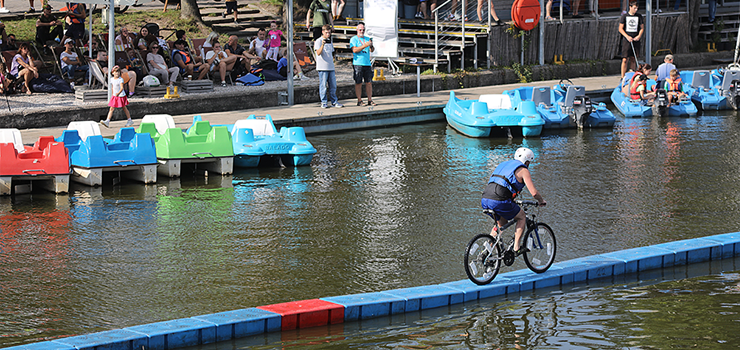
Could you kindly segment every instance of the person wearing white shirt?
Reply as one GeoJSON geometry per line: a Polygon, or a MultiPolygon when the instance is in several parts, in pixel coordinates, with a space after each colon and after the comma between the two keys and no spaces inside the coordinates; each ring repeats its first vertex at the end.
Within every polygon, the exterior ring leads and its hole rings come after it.
{"type": "Polygon", "coordinates": [[[314,46],[316,54],[316,69],[319,75],[319,79],[320,83],[319,88],[320,97],[322,104],[322,108],[328,108],[332,105],[338,109],[344,106],[337,101],[336,90],[337,86],[336,81],[335,68],[333,60],[333,54],[334,50],[331,41],[331,37],[332,29],[331,25],[327,24],[322,27],[322,36],[315,41],[314,46]],[[327,89],[329,95],[327,98],[327,89]]]}
{"type": "Polygon", "coordinates": [[[214,71],[218,69],[221,79],[221,86],[224,87],[226,86],[225,78],[226,76],[226,72],[232,69],[234,65],[236,60],[228,60],[229,56],[226,52],[222,50],[220,43],[216,42],[213,45],[213,50],[206,53],[206,61],[210,66],[210,71],[214,71]]]}
{"type": "Polygon", "coordinates": [[[264,28],[260,28],[256,37],[252,40],[250,44],[249,51],[261,59],[265,59],[266,50],[265,46],[266,42],[266,33],[264,28]]]}
{"type": "Polygon", "coordinates": [[[76,52],[73,51],[73,40],[68,38],[64,43],[65,47],[65,51],[60,54],[60,59],[61,69],[64,76],[71,80],[75,80],[74,79],[75,72],[80,71],[85,72],[85,78],[87,79],[89,73],[89,69],[88,65],[83,65],[80,60],[76,52]]]}

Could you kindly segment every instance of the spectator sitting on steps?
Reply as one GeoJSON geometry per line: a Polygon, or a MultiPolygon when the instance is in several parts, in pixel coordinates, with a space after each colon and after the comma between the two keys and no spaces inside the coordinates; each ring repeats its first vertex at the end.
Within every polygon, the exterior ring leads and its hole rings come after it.
{"type": "MultiPolygon", "coordinates": [[[[277,65],[277,69],[278,73],[284,77],[287,77],[287,68],[288,64],[287,53],[287,49],[283,47],[280,51],[280,58],[277,65]]],[[[300,80],[304,78],[300,65],[298,61],[294,59],[293,62],[293,72],[295,80],[300,80]]]]}
{"type": "Polygon", "coordinates": [[[192,57],[186,50],[186,44],[184,40],[177,40],[174,44],[175,48],[172,53],[173,62],[180,68],[180,73],[185,77],[192,77],[194,73],[198,73],[196,80],[203,79],[208,74],[209,70],[208,63],[198,59],[201,57],[192,57]]]}
{"type": "Polygon", "coordinates": [[[169,68],[165,62],[164,58],[160,52],[162,51],[158,42],[154,41],[149,44],[149,52],[146,58],[150,73],[155,76],[159,77],[162,84],[166,84],[172,87],[179,74],[179,67],[173,67],[169,68]]]}
{"type": "Polygon", "coordinates": [[[259,62],[260,58],[246,51],[242,46],[238,44],[238,37],[235,35],[231,35],[228,40],[224,48],[224,50],[230,57],[234,55],[241,65],[248,71],[253,63],[259,62]]]}
{"type": "Polygon", "coordinates": [[[264,28],[260,28],[256,37],[250,42],[249,53],[254,56],[257,56],[259,60],[265,59],[267,50],[266,48],[267,44],[266,37],[266,31],[264,28]]]}
{"type": "Polygon", "coordinates": [[[47,46],[47,42],[57,39],[61,41],[63,34],[63,27],[61,21],[57,20],[55,16],[51,14],[52,8],[49,4],[43,7],[43,12],[37,20],[35,25],[36,27],[36,34],[35,39],[38,44],[42,46],[47,46]]]}
{"type": "MultiPolygon", "coordinates": [[[[229,60],[229,55],[223,51],[219,42],[215,42],[212,51],[209,51],[206,55],[206,61],[210,66],[210,71],[218,70],[221,81],[221,86],[226,88],[225,76],[226,78],[226,72],[232,69],[236,61],[236,59],[229,60]]],[[[230,56],[235,58],[237,56],[230,56]]]]}
{"type": "Polygon", "coordinates": [[[61,68],[63,76],[70,81],[74,81],[75,76],[75,72],[85,72],[85,80],[87,81],[88,76],[89,72],[89,68],[87,64],[82,64],[82,62],[74,50],[73,41],[72,39],[66,39],[64,43],[65,47],[65,51],[60,54],[61,68]]]}

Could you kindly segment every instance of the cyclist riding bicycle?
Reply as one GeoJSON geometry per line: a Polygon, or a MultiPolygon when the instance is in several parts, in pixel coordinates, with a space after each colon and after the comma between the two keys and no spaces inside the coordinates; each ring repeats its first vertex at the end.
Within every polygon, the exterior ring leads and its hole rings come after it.
{"type": "MultiPolygon", "coordinates": [[[[526,247],[520,247],[521,240],[526,224],[526,213],[514,201],[515,197],[526,187],[534,198],[543,206],[547,203],[536,189],[532,180],[528,167],[534,159],[534,154],[532,150],[523,147],[516,150],[514,159],[501,163],[496,167],[483,192],[481,203],[482,207],[494,211],[499,226],[503,226],[510,220],[514,219],[516,223],[514,249],[516,256],[520,255],[528,251],[526,247]]],[[[496,237],[497,225],[491,231],[492,236],[496,237]]]]}

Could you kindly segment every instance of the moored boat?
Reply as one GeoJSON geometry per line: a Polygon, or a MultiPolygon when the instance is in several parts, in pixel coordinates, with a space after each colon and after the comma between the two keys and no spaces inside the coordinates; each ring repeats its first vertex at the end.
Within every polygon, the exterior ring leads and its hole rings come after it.
{"type": "Polygon", "coordinates": [[[544,129],[552,129],[581,127],[613,127],[616,119],[613,114],[609,111],[604,103],[594,105],[585,93],[585,87],[573,85],[570,81],[563,80],[552,88],[544,86],[534,87],[523,87],[503,92],[511,97],[513,104],[517,104],[521,101],[531,101],[535,103],[538,112],[545,122],[544,129]]]}
{"type": "MultiPolygon", "coordinates": [[[[261,165],[303,166],[310,164],[314,155],[317,151],[307,139],[303,127],[282,127],[278,133],[270,114],[263,116],[250,115],[245,119],[237,120],[234,124],[224,125],[231,133],[235,158],[235,166],[242,167],[255,167],[261,165]]],[[[200,116],[195,116],[194,121],[200,120],[200,116]]]]}
{"type": "Polygon", "coordinates": [[[472,137],[489,137],[493,133],[500,132],[507,137],[513,134],[527,137],[540,135],[545,122],[536,110],[535,104],[531,101],[522,101],[513,107],[511,99],[508,95],[498,94],[481,95],[478,100],[461,100],[456,97],[454,91],[451,91],[449,101],[443,110],[449,125],[462,134],[472,137]]]}
{"type": "Polygon", "coordinates": [[[696,105],[704,110],[722,110],[728,108],[727,99],[719,90],[720,81],[720,77],[713,77],[713,74],[707,70],[698,70],[696,71],[681,71],[680,74],[682,82],[683,91],[687,94],[696,105]]]}
{"type": "MultiPolygon", "coordinates": [[[[649,117],[654,115],[654,109],[643,100],[632,100],[623,92],[623,88],[629,84],[634,73],[628,72],[617,87],[613,91],[611,95],[611,101],[624,116],[630,118],[649,117]]],[[[665,108],[664,113],[668,116],[683,116],[694,117],[698,112],[696,107],[689,99],[684,99],[665,108]]],[[[647,79],[647,88],[650,90],[655,87],[656,83],[653,79],[647,79]]]]}
{"type": "Polygon", "coordinates": [[[56,193],[68,193],[70,170],[68,152],[63,143],[57,141],[51,136],[43,136],[32,146],[24,146],[19,129],[0,129],[0,195],[7,195],[15,193],[26,193],[32,191],[34,183],[38,183],[41,187],[56,193]]]}
{"type": "Polygon", "coordinates": [[[727,68],[711,70],[711,83],[714,88],[717,89],[718,94],[725,98],[725,109],[731,109],[738,110],[740,107],[740,66],[735,64],[730,64],[727,68]]]}
{"type": "Polygon", "coordinates": [[[226,127],[222,126],[212,127],[208,121],[197,121],[185,132],[181,129],[176,127],[173,118],[169,115],[146,115],[136,131],[138,133],[149,133],[154,141],[159,165],[157,169],[158,173],[170,177],[180,176],[182,164],[193,164],[208,171],[224,175],[233,173],[233,159],[234,155],[231,136],[226,127]]]}
{"type": "Polygon", "coordinates": [[[156,183],[157,158],[154,143],[149,133],[136,133],[134,128],[128,127],[120,129],[113,139],[106,139],[102,137],[98,123],[91,121],[70,122],[67,128],[56,141],[63,142],[69,153],[70,163],[72,170],[72,180],[81,183],[91,186],[103,185],[103,172],[115,172],[127,177],[146,183],[156,183]]]}

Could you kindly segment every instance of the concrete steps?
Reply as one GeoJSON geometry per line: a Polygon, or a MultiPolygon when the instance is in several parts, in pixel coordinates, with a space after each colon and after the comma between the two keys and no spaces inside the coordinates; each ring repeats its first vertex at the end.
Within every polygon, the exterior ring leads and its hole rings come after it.
{"type": "Polygon", "coordinates": [[[223,1],[211,1],[199,2],[200,11],[204,22],[212,27],[215,32],[228,35],[236,35],[242,43],[248,43],[257,33],[259,28],[268,28],[271,21],[276,20],[279,26],[282,22],[282,18],[272,16],[271,14],[263,12],[259,7],[259,0],[249,0],[244,3],[240,1],[238,9],[238,23],[233,23],[233,15],[229,15],[224,18],[220,15],[225,11],[226,7],[223,1]]]}

